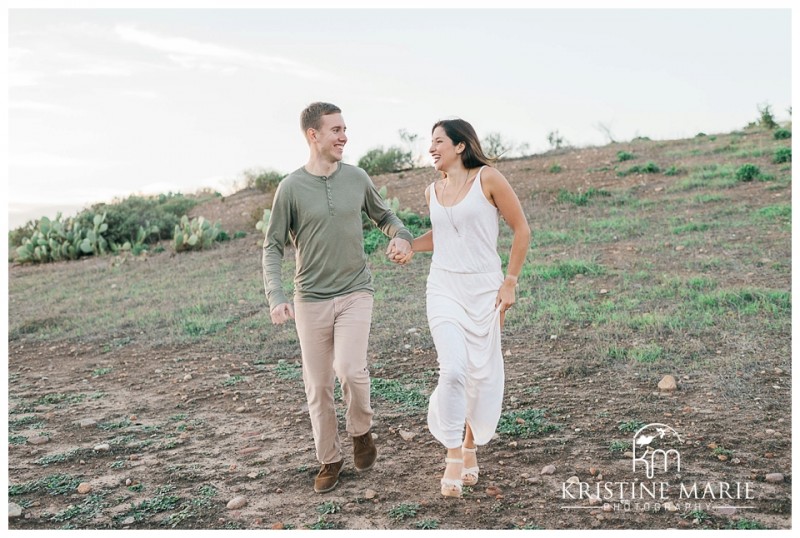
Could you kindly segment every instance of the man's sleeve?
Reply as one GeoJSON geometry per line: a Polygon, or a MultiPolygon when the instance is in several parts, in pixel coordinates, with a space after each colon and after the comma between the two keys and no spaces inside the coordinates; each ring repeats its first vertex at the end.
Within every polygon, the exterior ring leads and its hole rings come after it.
{"type": "Polygon", "coordinates": [[[367,184],[363,209],[367,215],[385,235],[391,238],[399,237],[410,242],[413,241],[413,236],[403,223],[389,208],[381,196],[374,184],[365,172],[367,184]]]}
{"type": "Polygon", "coordinates": [[[278,186],[273,200],[273,204],[263,246],[262,261],[263,278],[266,296],[269,302],[270,311],[279,305],[288,302],[283,290],[281,278],[281,269],[285,246],[290,238],[290,231],[292,226],[290,196],[285,191],[283,182],[278,186]]]}

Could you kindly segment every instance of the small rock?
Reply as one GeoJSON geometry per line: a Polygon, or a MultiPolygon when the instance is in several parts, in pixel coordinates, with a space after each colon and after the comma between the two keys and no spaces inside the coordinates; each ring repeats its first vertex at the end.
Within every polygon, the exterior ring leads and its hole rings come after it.
{"type": "Polygon", "coordinates": [[[589,499],[589,504],[590,506],[594,506],[598,505],[602,503],[602,499],[599,496],[595,495],[590,495],[588,501],[589,499]]]}
{"type": "Polygon", "coordinates": [[[8,515],[9,519],[16,518],[22,516],[22,507],[12,502],[8,502],[8,515]]]}
{"type": "Polygon", "coordinates": [[[411,441],[414,438],[416,434],[413,432],[406,431],[401,429],[400,431],[399,429],[399,434],[403,440],[407,441],[411,441]]]}
{"type": "Polygon", "coordinates": [[[658,384],[659,390],[666,391],[673,391],[677,389],[677,384],[675,378],[671,375],[665,375],[658,384]]]}
{"type": "Polygon", "coordinates": [[[188,373],[183,377],[183,381],[188,381],[192,379],[192,375],[189,373],[188,373]]]}
{"type": "Polygon", "coordinates": [[[491,485],[486,488],[486,494],[490,496],[495,497],[501,494],[502,490],[498,487],[494,485],[491,485]]]}
{"type": "Polygon", "coordinates": [[[554,335],[550,335],[550,339],[552,340],[556,340],[558,337],[557,335],[553,334],[554,335]]]}
{"type": "Polygon", "coordinates": [[[663,504],[664,509],[670,512],[677,512],[679,509],[672,501],[668,501],[663,504]]]}
{"type": "Polygon", "coordinates": [[[237,413],[242,413],[246,411],[246,406],[241,406],[235,409],[237,413]]]}
{"type": "Polygon", "coordinates": [[[541,475],[551,475],[555,473],[556,469],[555,465],[550,465],[544,466],[540,472],[541,475]]]}
{"type": "Polygon", "coordinates": [[[78,425],[82,428],[92,427],[93,426],[97,424],[96,420],[92,419],[83,419],[78,422],[78,425]]]}
{"type": "Polygon", "coordinates": [[[775,483],[779,483],[784,481],[784,475],[781,473],[770,473],[765,476],[765,480],[768,482],[775,483]]]}
{"type": "Polygon", "coordinates": [[[278,523],[274,523],[271,527],[272,530],[280,530],[284,529],[284,524],[280,522],[276,522],[278,523]]]}
{"type": "Polygon", "coordinates": [[[576,484],[580,483],[580,480],[578,476],[572,476],[566,480],[566,483],[571,484],[576,484]]]}
{"type": "Polygon", "coordinates": [[[376,491],[375,491],[371,489],[367,489],[365,492],[364,497],[369,500],[375,498],[377,494],[376,491]]]}
{"type": "Polygon", "coordinates": [[[49,437],[42,435],[35,435],[35,436],[28,438],[27,441],[30,444],[37,445],[44,444],[50,441],[49,437]]]}
{"type": "Polygon", "coordinates": [[[229,501],[225,507],[229,510],[236,510],[242,508],[247,505],[248,501],[244,496],[237,496],[229,501]]]}
{"type": "Polygon", "coordinates": [[[135,518],[131,516],[127,518],[126,518],[122,521],[122,525],[124,526],[131,525],[135,522],[135,518]]]}
{"type": "Polygon", "coordinates": [[[104,443],[102,444],[97,445],[92,449],[95,451],[101,452],[110,451],[111,448],[109,443],[104,443]]]}
{"type": "Polygon", "coordinates": [[[239,452],[240,455],[248,455],[257,452],[261,450],[261,447],[245,447],[247,448],[240,449],[239,452]]]}
{"type": "Polygon", "coordinates": [[[612,512],[613,510],[613,506],[609,503],[605,503],[603,506],[603,511],[606,512],[612,512]]]}
{"type": "Polygon", "coordinates": [[[77,488],[77,492],[80,494],[87,494],[92,491],[92,488],[90,484],[86,482],[84,482],[79,484],[77,488]]]}
{"type": "Polygon", "coordinates": [[[608,292],[608,290],[606,289],[600,289],[599,293],[602,294],[607,294],[608,292]]]}

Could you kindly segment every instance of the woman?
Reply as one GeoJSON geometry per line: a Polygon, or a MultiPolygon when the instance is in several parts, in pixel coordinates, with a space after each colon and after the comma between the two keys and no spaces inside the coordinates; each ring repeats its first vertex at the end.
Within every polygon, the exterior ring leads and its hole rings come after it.
{"type": "Polygon", "coordinates": [[[430,398],[428,425],[432,434],[447,450],[445,471],[441,483],[441,493],[446,496],[461,497],[462,485],[475,485],[478,480],[479,470],[476,446],[488,443],[494,434],[501,413],[504,379],[500,334],[506,312],[515,304],[515,288],[529,247],[530,229],[518,198],[509,183],[484,154],[475,130],[468,122],[460,119],[438,121],[432,129],[432,143],[429,151],[442,178],[428,186],[425,192],[433,229],[412,242],[412,255],[394,257],[401,263],[407,262],[415,251],[433,251],[427,286],[427,312],[430,328],[437,351],[439,367],[439,383],[430,398]],[[503,217],[514,234],[506,276],[502,272],[501,260],[497,252],[499,216],[503,217]]]}

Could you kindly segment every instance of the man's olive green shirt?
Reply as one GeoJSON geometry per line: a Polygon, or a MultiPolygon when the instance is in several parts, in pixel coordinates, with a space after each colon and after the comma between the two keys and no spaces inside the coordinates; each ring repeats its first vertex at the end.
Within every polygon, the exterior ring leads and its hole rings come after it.
{"type": "Polygon", "coordinates": [[[264,286],[271,310],[288,301],[282,287],[281,268],[285,246],[291,242],[295,248],[296,270],[294,281],[295,298],[300,301],[321,301],[358,291],[374,292],[363,246],[362,211],[389,237],[397,237],[412,241],[413,237],[397,216],[389,209],[366,172],[355,166],[339,163],[335,172],[329,176],[314,176],[301,167],[283,179],[277,188],[264,243],[262,259],[264,286]]]}

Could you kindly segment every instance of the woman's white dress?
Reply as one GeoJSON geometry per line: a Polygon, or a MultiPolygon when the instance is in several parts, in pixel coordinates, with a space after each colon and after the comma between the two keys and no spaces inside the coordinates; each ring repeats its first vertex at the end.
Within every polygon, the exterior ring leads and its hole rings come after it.
{"type": "Polygon", "coordinates": [[[497,251],[497,240],[499,232],[499,212],[485,197],[481,184],[481,168],[463,200],[451,208],[439,204],[433,184],[430,190],[430,213],[432,225],[434,250],[427,285],[427,314],[439,361],[439,381],[429,400],[428,426],[435,438],[448,448],[461,447],[465,421],[469,423],[473,431],[476,444],[483,445],[491,440],[500,417],[504,387],[504,371],[501,347],[500,315],[495,306],[496,297],[503,280],[501,261],[497,251]]]}

